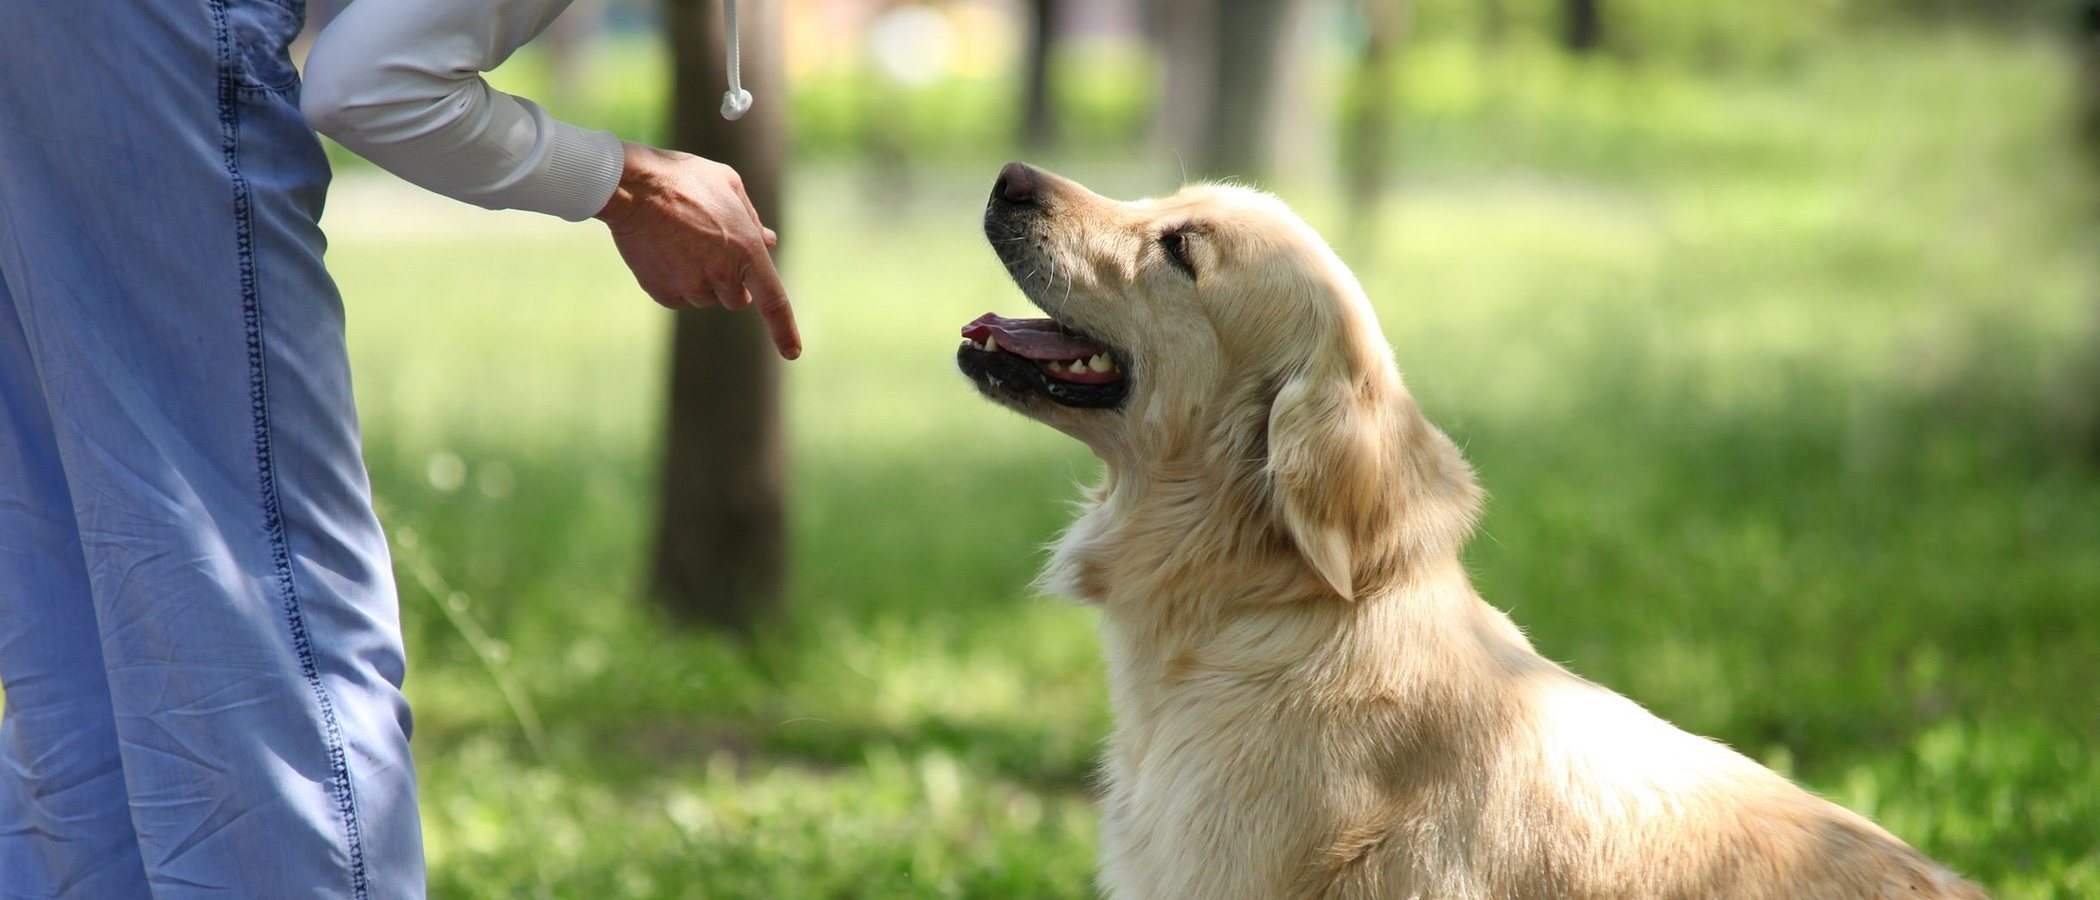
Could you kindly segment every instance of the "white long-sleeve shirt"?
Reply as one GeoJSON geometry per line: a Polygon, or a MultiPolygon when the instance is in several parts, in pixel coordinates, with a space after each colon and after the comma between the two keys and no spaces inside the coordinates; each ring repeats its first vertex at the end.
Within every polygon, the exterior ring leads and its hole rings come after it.
{"type": "Polygon", "coordinates": [[[618,138],[607,132],[587,130],[556,119],[531,101],[495,90],[481,77],[546,28],[571,0],[354,0],[322,32],[308,56],[301,108],[310,124],[357,154],[411,182],[444,195],[492,209],[517,208],[580,221],[600,211],[613,194],[624,163],[624,150],[618,138]]]}

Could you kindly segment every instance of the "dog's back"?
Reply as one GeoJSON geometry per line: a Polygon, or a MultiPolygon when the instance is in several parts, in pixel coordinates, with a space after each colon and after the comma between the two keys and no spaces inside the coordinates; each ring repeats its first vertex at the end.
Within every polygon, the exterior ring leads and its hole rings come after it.
{"type": "Polygon", "coordinates": [[[1106,767],[1105,883],[1115,897],[1295,898],[1345,900],[1504,898],[1882,898],[1970,900],[1985,895],[1867,820],[1815,796],[1723,745],[1681,731],[1629,701],[1538,656],[1507,619],[1474,596],[1454,560],[1440,578],[1416,580],[1406,592],[1327,609],[1251,607],[1208,624],[1197,641],[1166,620],[1138,620],[1112,598],[1104,635],[1119,724],[1106,767]]]}
{"type": "MultiPolygon", "coordinates": [[[[1627,898],[1662,897],[1780,900],[1787,898],[1982,898],[1984,894],[1863,817],[1813,795],[1721,744],[1678,730],[1627,699],[1552,667],[1552,674],[1524,676],[1517,722],[1503,725],[1507,734],[1473,773],[1495,783],[1478,794],[1480,809],[1446,806],[1434,827],[1470,838],[1475,847],[1458,866],[1445,855],[1416,853],[1400,833],[1381,849],[1389,858],[1364,860],[1383,870],[1355,881],[1340,879],[1308,896],[1340,898],[1443,897],[1627,898]]],[[[1425,792],[1430,796],[1460,796],[1460,790],[1425,792]]]]}

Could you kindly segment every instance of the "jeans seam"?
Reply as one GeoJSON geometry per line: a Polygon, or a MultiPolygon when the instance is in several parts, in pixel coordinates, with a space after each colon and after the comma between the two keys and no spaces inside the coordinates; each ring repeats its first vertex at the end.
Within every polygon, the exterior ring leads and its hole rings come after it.
{"type": "Polygon", "coordinates": [[[294,577],[272,452],[262,317],[253,241],[254,223],[252,188],[239,166],[239,108],[241,89],[236,52],[224,0],[210,0],[218,59],[217,81],[222,163],[232,185],[237,257],[259,493],[275,583],[301,675],[315,697],[322,724],[330,771],[328,790],[343,824],[354,900],[369,900],[369,884],[344,738],[331,696],[321,677],[294,577]]]}

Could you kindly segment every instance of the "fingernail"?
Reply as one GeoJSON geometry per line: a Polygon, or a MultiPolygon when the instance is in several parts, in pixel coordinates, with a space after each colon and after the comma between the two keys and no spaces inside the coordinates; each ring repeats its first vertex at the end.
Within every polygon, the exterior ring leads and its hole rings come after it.
{"type": "Polygon", "coordinates": [[[798,346],[789,348],[783,354],[786,359],[792,361],[798,359],[802,353],[802,349],[798,346]]]}

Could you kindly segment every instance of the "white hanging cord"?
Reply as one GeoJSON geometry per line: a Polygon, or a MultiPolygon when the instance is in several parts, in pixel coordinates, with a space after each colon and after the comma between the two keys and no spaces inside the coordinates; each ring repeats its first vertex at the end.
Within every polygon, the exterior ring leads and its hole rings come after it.
{"type": "Polygon", "coordinates": [[[752,95],[741,87],[740,58],[740,40],[738,24],[737,0],[724,0],[724,10],[728,88],[721,105],[721,115],[727,120],[733,121],[740,118],[751,108],[753,100],[752,95]]]}

